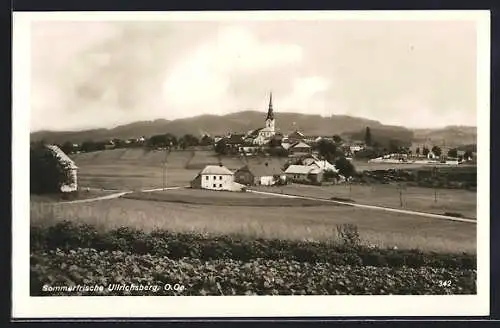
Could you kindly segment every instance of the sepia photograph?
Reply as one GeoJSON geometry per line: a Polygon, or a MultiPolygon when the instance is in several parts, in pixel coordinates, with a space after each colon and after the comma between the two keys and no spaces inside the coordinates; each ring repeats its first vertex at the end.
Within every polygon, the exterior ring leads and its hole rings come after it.
{"type": "Polygon", "coordinates": [[[73,315],[97,311],[102,316],[123,314],[140,302],[150,316],[229,315],[286,315],[419,315],[419,310],[434,315],[489,314],[489,11],[424,12],[314,12],[68,13],[19,13],[14,16],[14,159],[14,253],[14,308],[27,315],[28,304],[38,304],[36,315],[73,315]]]}

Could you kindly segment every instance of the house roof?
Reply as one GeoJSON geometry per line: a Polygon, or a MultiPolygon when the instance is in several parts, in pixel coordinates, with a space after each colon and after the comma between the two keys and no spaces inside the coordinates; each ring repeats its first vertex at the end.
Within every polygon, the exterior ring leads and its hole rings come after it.
{"type": "Polygon", "coordinates": [[[300,165],[291,165],[286,169],[285,173],[292,174],[304,174],[315,173],[319,173],[322,171],[321,170],[312,166],[300,165]]]}
{"type": "Polygon", "coordinates": [[[243,134],[233,134],[226,138],[226,142],[229,144],[239,144],[243,142],[245,138],[245,135],[243,134]]]}
{"type": "Polygon", "coordinates": [[[248,171],[254,175],[255,177],[270,176],[279,175],[283,174],[283,171],[282,171],[280,166],[275,163],[269,163],[268,161],[267,166],[265,163],[261,164],[253,164],[247,165],[239,169],[238,171],[248,171]]]}
{"type": "Polygon", "coordinates": [[[300,143],[297,143],[290,148],[311,148],[311,146],[303,142],[298,142],[300,143]]]}
{"type": "Polygon", "coordinates": [[[259,132],[264,128],[257,128],[259,129],[252,130],[247,133],[247,137],[254,137],[258,136],[259,132]]]}
{"type": "Polygon", "coordinates": [[[224,166],[211,165],[207,165],[200,173],[202,175],[208,175],[212,174],[221,175],[234,175],[232,174],[234,173],[224,166]]]}
{"type": "Polygon", "coordinates": [[[78,168],[72,159],[67,156],[58,146],[54,145],[46,145],[47,148],[52,151],[61,162],[69,164],[69,167],[72,169],[76,169],[78,168]]]}
{"type": "Polygon", "coordinates": [[[295,131],[289,135],[288,134],[288,138],[303,138],[305,137],[303,133],[302,135],[302,133],[298,131],[295,131]]]}
{"type": "Polygon", "coordinates": [[[331,170],[337,172],[339,171],[334,167],[336,166],[325,160],[316,160],[310,165],[314,165],[316,166],[320,169],[325,170],[331,170]]]}
{"type": "Polygon", "coordinates": [[[274,130],[268,127],[267,127],[260,129],[260,132],[274,132],[274,130]]]}

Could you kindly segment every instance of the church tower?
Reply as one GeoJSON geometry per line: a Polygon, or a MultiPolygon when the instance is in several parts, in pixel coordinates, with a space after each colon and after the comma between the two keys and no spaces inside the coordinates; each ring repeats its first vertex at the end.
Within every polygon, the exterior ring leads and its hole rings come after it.
{"type": "Polygon", "coordinates": [[[266,128],[268,128],[274,135],[275,129],[275,121],[273,109],[272,100],[272,93],[271,91],[270,96],[268,111],[266,119],[266,128]]]}

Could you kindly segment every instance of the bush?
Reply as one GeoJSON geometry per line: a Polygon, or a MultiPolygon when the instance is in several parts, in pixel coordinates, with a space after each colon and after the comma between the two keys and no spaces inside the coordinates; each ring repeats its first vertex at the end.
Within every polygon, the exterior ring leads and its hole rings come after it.
{"type": "Polygon", "coordinates": [[[346,224],[344,225],[337,225],[337,232],[339,239],[340,239],[343,246],[355,248],[359,246],[361,241],[360,238],[358,230],[356,225],[350,224],[346,224]]]}
{"type": "Polygon", "coordinates": [[[399,250],[368,247],[361,243],[356,225],[343,225],[336,228],[341,242],[327,241],[322,242],[285,240],[251,239],[240,236],[211,236],[195,233],[173,233],[166,231],[156,230],[150,233],[146,233],[127,228],[121,228],[103,233],[88,225],[75,225],[70,220],[48,227],[31,226],[31,248],[34,252],[44,250],[71,250],[81,248],[91,248],[97,251],[118,251],[136,254],[146,254],[173,259],[193,258],[205,260],[228,259],[246,261],[259,259],[276,260],[291,260],[303,263],[313,263],[318,262],[339,265],[366,266],[415,267],[431,267],[465,269],[476,269],[476,256],[471,254],[453,254],[425,253],[418,250],[399,250]]]}

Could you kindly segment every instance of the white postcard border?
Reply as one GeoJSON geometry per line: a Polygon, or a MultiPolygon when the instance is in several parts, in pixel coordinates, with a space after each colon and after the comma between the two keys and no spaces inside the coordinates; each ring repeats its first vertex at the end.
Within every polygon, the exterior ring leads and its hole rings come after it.
{"type": "Polygon", "coordinates": [[[12,230],[13,236],[12,263],[12,317],[17,318],[134,317],[221,317],[339,316],[462,316],[489,315],[490,278],[489,253],[489,154],[490,74],[490,11],[432,11],[324,12],[305,11],[255,12],[97,12],[88,13],[68,12],[45,12],[41,13],[17,12],[13,13],[13,112],[12,168],[13,172],[12,200],[13,210],[12,230]],[[30,67],[30,23],[35,20],[137,20],[243,20],[319,20],[328,19],[371,20],[469,20],[477,22],[478,34],[477,113],[478,117],[478,197],[477,250],[478,268],[477,295],[413,296],[241,296],[130,297],[29,297],[29,290],[29,161],[30,67]]]}

